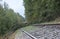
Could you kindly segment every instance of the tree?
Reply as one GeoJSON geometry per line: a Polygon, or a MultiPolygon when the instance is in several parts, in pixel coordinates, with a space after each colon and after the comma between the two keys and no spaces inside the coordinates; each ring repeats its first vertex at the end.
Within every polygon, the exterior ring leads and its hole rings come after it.
{"type": "Polygon", "coordinates": [[[51,21],[60,16],[60,11],[59,13],[60,9],[60,1],[58,0],[24,0],[25,11],[25,15],[28,23],[36,23],[47,22],[51,21]]]}
{"type": "Polygon", "coordinates": [[[7,33],[13,31],[14,31],[18,28],[19,28],[23,27],[19,25],[23,25],[22,24],[24,20],[24,18],[20,15],[15,12],[11,9],[7,8],[7,9],[2,7],[1,5],[0,8],[0,36],[2,36],[7,33]]]}

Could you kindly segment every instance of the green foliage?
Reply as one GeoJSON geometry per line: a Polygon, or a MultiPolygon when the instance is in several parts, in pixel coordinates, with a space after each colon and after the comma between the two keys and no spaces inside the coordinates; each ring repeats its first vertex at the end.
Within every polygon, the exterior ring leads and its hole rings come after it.
{"type": "Polygon", "coordinates": [[[60,17],[60,0],[24,0],[25,11],[25,15],[28,23],[38,23],[51,21],[58,17],[60,17]]]}
{"type": "Polygon", "coordinates": [[[0,36],[1,36],[7,33],[8,32],[13,31],[17,28],[23,27],[21,26],[24,21],[24,18],[20,15],[16,13],[11,9],[7,9],[9,8],[7,6],[3,8],[0,4],[0,36]]]}

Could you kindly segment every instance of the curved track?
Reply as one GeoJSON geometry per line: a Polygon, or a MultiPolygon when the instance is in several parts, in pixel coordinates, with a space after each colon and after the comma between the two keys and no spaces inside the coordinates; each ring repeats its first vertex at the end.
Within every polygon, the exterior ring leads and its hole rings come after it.
{"type": "MultiPolygon", "coordinates": [[[[60,24],[39,24],[41,25],[37,24],[39,25],[33,25],[39,29],[34,31],[27,33],[29,32],[23,31],[23,33],[22,31],[23,35],[22,39],[36,39],[34,38],[39,39],[60,39],[60,24]]],[[[20,37],[19,39],[21,39],[20,37]]]]}

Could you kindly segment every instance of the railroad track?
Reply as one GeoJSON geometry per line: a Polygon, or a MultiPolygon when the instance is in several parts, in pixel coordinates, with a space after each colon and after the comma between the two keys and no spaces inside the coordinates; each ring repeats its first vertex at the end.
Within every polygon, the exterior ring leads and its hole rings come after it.
{"type": "Polygon", "coordinates": [[[38,39],[35,37],[29,33],[23,30],[22,31],[22,32],[29,36],[29,37],[33,39],[38,39]]]}
{"type": "Polygon", "coordinates": [[[41,28],[41,29],[34,31],[32,32],[34,33],[29,33],[23,30],[21,31],[24,33],[32,39],[60,39],[60,24],[36,24],[33,26],[38,26],[36,27],[41,28]],[[42,26],[43,26],[44,27],[42,27],[42,26]]]}

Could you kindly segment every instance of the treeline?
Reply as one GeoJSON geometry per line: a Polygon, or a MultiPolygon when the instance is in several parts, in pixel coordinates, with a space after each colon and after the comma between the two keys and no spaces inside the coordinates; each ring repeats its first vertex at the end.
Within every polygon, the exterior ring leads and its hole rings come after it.
{"type": "Polygon", "coordinates": [[[3,6],[0,5],[0,36],[2,36],[7,33],[11,31],[17,30],[15,29],[18,28],[23,27],[22,23],[24,22],[24,18],[20,15],[18,15],[20,14],[13,11],[13,10],[8,8],[7,4],[5,4],[3,9],[3,6]]]}
{"type": "Polygon", "coordinates": [[[31,23],[36,23],[47,22],[55,20],[57,17],[60,17],[60,0],[24,0],[25,12],[25,14],[27,22],[33,24],[31,23]]]}

